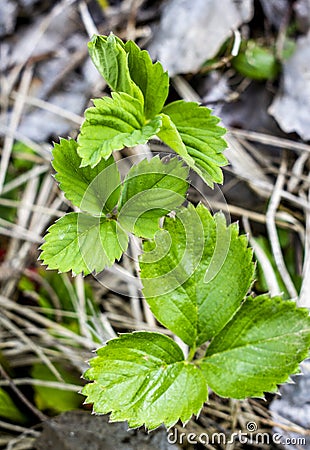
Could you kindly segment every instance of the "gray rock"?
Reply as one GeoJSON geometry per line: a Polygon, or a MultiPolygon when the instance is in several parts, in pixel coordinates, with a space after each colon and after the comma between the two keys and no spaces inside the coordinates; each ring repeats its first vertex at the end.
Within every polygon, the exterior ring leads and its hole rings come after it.
{"type": "Polygon", "coordinates": [[[68,6],[62,9],[61,13],[55,15],[44,33],[40,30],[44,29],[44,23],[47,17],[43,14],[39,16],[33,21],[32,26],[26,26],[20,27],[19,32],[16,36],[11,56],[11,64],[14,65],[24,63],[26,58],[54,52],[59,52],[67,39],[75,33],[78,27],[78,23],[76,19],[77,12],[73,8],[68,6]]]}
{"type": "MultiPolygon", "coordinates": [[[[31,139],[37,142],[43,142],[52,137],[61,136],[66,136],[76,125],[56,113],[40,109],[35,109],[34,111],[27,114],[22,121],[19,127],[19,132],[31,139]]],[[[84,88],[85,84],[82,82],[75,81],[74,84],[75,89],[67,91],[60,90],[49,98],[49,103],[53,104],[73,113],[78,114],[82,114],[88,99],[88,93],[84,88]]]]}
{"type": "MultiPolygon", "coordinates": [[[[50,57],[45,58],[36,65],[36,77],[37,81],[32,88],[32,95],[54,105],[58,106],[64,110],[78,115],[82,115],[90,96],[94,81],[94,77],[89,79],[88,74],[83,72],[83,55],[87,56],[87,37],[78,31],[79,25],[76,16],[75,6],[68,7],[63,12],[55,17],[38,41],[38,33],[44,18],[43,14],[34,20],[33,26],[26,30],[22,37],[18,39],[11,56],[11,63],[17,64],[22,62],[27,54],[33,56],[52,53],[50,57]],[[83,73],[77,73],[73,70],[66,74],[67,67],[71,65],[71,58],[76,58],[77,54],[82,54],[79,64],[83,73]],[[66,73],[65,77],[60,75],[66,73]]],[[[57,113],[34,107],[30,107],[23,116],[19,126],[18,131],[36,142],[42,142],[60,135],[66,136],[77,127],[76,123],[66,119],[57,113]]]]}
{"type": "Polygon", "coordinates": [[[288,133],[292,132],[296,132],[305,140],[310,140],[310,81],[309,72],[310,50],[310,31],[307,36],[298,39],[296,49],[292,57],[284,63],[283,72],[282,92],[278,94],[269,109],[269,113],[276,119],[282,130],[288,133]]]}
{"type": "Polygon", "coordinates": [[[296,16],[296,20],[299,28],[302,32],[307,33],[310,28],[310,0],[297,0],[294,5],[294,8],[296,16]]]}
{"type": "Polygon", "coordinates": [[[25,8],[26,8],[34,6],[34,4],[38,2],[38,0],[18,0],[21,6],[25,8]]]}
{"type": "Polygon", "coordinates": [[[0,37],[2,37],[13,32],[15,27],[16,20],[18,8],[16,2],[12,0],[0,0],[0,37]]]}
{"type": "MultiPolygon", "coordinates": [[[[264,84],[253,81],[242,93],[236,101],[223,103],[222,107],[218,114],[221,118],[225,126],[229,127],[233,127],[276,135],[280,135],[281,131],[277,125],[276,121],[272,119],[268,113],[268,109],[273,99],[272,93],[266,89],[264,84]],[[252,108],[254,104],[256,108],[252,108]]],[[[270,152],[270,147],[268,150],[264,144],[261,149],[270,152]]],[[[273,148],[273,153],[276,151],[273,148]]]]}
{"type": "Polygon", "coordinates": [[[204,89],[208,92],[203,94],[202,102],[207,105],[218,102],[226,101],[226,100],[231,92],[228,82],[228,78],[226,75],[222,75],[219,71],[212,71],[209,76],[205,78],[204,83],[204,89]]]}
{"type": "Polygon", "coordinates": [[[48,8],[48,2],[45,0],[18,0],[19,5],[21,11],[23,15],[28,15],[32,14],[37,13],[43,9],[48,8]]]}
{"type": "Polygon", "coordinates": [[[265,14],[270,23],[276,27],[277,28],[279,28],[284,19],[286,14],[287,14],[289,7],[289,0],[260,0],[261,3],[265,14]]]}
{"type": "Polygon", "coordinates": [[[196,72],[206,60],[214,57],[225,40],[232,34],[232,30],[237,29],[241,24],[250,20],[253,15],[253,0],[241,0],[237,1],[231,0],[192,0],[169,0],[164,8],[159,26],[149,47],[149,51],[154,59],[159,59],[172,76],[178,73],[196,72]]]}
{"type": "Polygon", "coordinates": [[[125,423],[109,423],[107,416],[95,416],[83,411],[69,411],[53,419],[46,421],[43,426],[43,432],[37,440],[34,445],[35,450],[131,450],[180,450],[179,446],[169,444],[167,440],[167,433],[165,429],[161,428],[149,434],[143,430],[131,430],[127,431],[127,427],[125,423]]]}
{"type": "MultiPolygon", "coordinates": [[[[303,375],[293,377],[295,384],[286,384],[280,388],[281,396],[272,401],[270,406],[270,410],[275,421],[279,423],[281,421],[278,417],[278,415],[296,424],[301,426],[307,430],[310,428],[310,359],[301,364],[301,368],[303,375]]],[[[287,450],[297,450],[301,448],[305,450],[310,450],[310,437],[281,429],[282,428],[274,428],[274,432],[282,436],[281,442],[287,450]],[[291,444],[284,443],[286,439],[290,440],[291,444]],[[297,444],[299,439],[305,439],[305,443],[301,441],[297,444]],[[296,445],[292,444],[296,441],[296,445]]]]}

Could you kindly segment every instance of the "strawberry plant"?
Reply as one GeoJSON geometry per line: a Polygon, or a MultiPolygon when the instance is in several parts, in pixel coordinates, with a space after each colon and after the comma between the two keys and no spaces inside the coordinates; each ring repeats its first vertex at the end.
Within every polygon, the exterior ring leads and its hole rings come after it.
{"type": "Polygon", "coordinates": [[[212,216],[205,206],[184,205],[188,183],[188,170],[193,169],[209,186],[223,181],[220,167],[228,163],[222,153],[226,146],[223,136],[224,130],[208,109],[192,102],[176,101],[165,106],[170,82],[159,61],[153,64],[148,53],[140,50],[131,40],[125,43],[112,34],[108,36],[95,36],[89,44],[90,54],[95,65],[111,88],[112,96],[94,100],[94,106],[87,110],[77,141],[61,139],[53,151],[53,164],[59,184],[65,195],[79,210],[64,216],[49,228],[42,249],[41,259],[49,268],[86,274],[100,272],[120,258],[127,247],[130,233],[142,238],[143,253],[139,261],[144,296],[157,320],[187,345],[189,349],[187,356],[169,335],[144,331],[122,334],[98,350],[84,376],[90,382],[82,389],[88,403],[92,403],[95,413],[111,413],[111,421],[128,421],[130,427],[146,426],[150,431],[163,423],[169,428],[180,419],[185,424],[193,414],[197,415],[208,398],[208,387],[221,396],[239,399],[251,396],[263,397],[265,392],[276,392],[278,384],[286,382],[290,375],[298,372],[298,365],[308,354],[310,339],[310,324],[308,310],[296,307],[295,302],[266,294],[255,297],[250,293],[254,275],[254,264],[246,236],[240,235],[237,224],[227,226],[224,214],[218,213],[212,216]],[[144,160],[133,166],[122,181],[113,153],[126,147],[145,143],[156,135],[178,155],[170,158],[144,160]]]}

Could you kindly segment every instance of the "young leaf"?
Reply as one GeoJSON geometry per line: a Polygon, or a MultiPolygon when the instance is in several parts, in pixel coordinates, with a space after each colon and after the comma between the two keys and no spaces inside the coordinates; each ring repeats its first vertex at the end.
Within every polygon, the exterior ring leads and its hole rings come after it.
{"type": "Polygon", "coordinates": [[[198,414],[207,397],[207,388],[205,380],[200,370],[186,361],[180,348],[172,339],[159,333],[143,332],[137,332],[129,334],[124,334],[117,338],[109,341],[105,347],[100,348],[97,352],[98,356],[90,361],[91,368],[86,371],[84,378],[95,381],[86,385],[81,392],[87,397],[86,403],[93,403],[94,412],[103,414],[112,412],[110,421],[122,421],[127,420],[131,428],[141,427],[144,423],[149,430],[155,429],[163,423],[168,427],[176,423],[180,418],[183,423],[187,422],[193,414],[198,414]]]}
{"type": "Polygon", "coordinates": [[[143,103],[125,93],[117,93],[113,92],[111,97],[106,97],[94,100],[94,106],[86,110],[85,115],[85,120],[82,125],[78,139],[78,153],[82,159],[81,166],[96,166],[102,158],[107,159],[114,150],[120,150],[126,146],[131,147],[138,144],[144,144],[159,131],[161,124],[161,116],[156,116],[150,121],[145,120],[143,109],[143,103]]]}
{"type": "Polygon", "coordinates": [[[238,228],[236,224],[226,227],[226,222],[223,214],[216,214],[214,218],[203,205],[198,205],[196,209],[190,204],[187,209],[183,209],[178,213],[176,219],[166,217],[162,231],[156,234],[156,242],[144,242],[144,249],[146,253],[142,255],[140,264],[144,295],[151,308],[152,312],[159,321],[181,338],[184,342],[192,347],[198,346],[209,340],[221,330],[237,311],[252,282],[254,267],[252,260],[252,251],[247,248],[247,237],[238,235],[238,228]]]}
{"type": "Polygon", "coordinates": [[[110,213],[118,202],[120,192],[120,175],[112,155],[106,160],[101,160],[99,164],[94,168],[86,167],[80,167],[81,159],[77,152],[77,144],[75,140],[60,139],[60,143],[55,145],[53,151],[53,159],[52,164],[56,172],[55,179],[60,183],[60,187],[64,193],[67,199],[71,201],[74,205],[81,208],[86,212],[93,214],[110,213]]]}
{"type": "Polygon", "coordinates": [[[188,186],[186,179],[188,175],[188,169],[176,158],[166,160],[162,160],[157,156],[148,161],[145,159],[138,164],[132,167],[125,178],[120,199],[119,212],[118,221],[127,230],[139,236],[151,239],[159,228],[159,219],[166,214],[183,203],[188,186]]]}
{"type": "Polygon", "coordinates": [[[243,399],[250,396],[263,397],[265,392],[275,392],[278,384],[288,381],[290,374],[298,373],[298,364],[307,356],[310,343],[310,320],[308,310],[297,308],[295,302],[281,299],[280,297],[269,298],[266,294],[255,298],[248,298],[238,312],[213,340],[208,348],[200,366],[209,385],[216,393],[222,396],[243,399]]]}
{"type": "MultiPolygon", "coordinates": [[[[162,125],[160,130],[157,134],[157,136],[177,153],[181,156],[184,161],[190,168],[195,169],[195,160],[189,155],[185,145],[183,142],[181,137],[175,125],[171,119],[168,115],[161,113],[162,121],[162,125]]],[[[211,184],[211,178],[210,181],[211,184]]]]}
{"type": "Polygon", "coordinates": [[[95,35],[89,44],[88,44],[90,55],[96,67],[113,91],[120,92],[124,92],[140,100],[142,92],[144,99],[144,110],[146,119],[151,119],[161,111],[168,95],[169,85],[169,78],[167,73],[159,62],[153,64],[148,52],[139,48],[133,41],[129,41],[124,44],[121,40],[112,34],[107,37],[95,35]]]}
{"type": "Polygon", "coordinates": [[[99,72],[113,91],[126,93],[131,96],[136,98],[140,101],[143,101],[143,97],[139,88],[131,78],[128,66],[128,55],[127,55],[121,40],[111,33],[109,36],[94,35],[92,39],[88,44],[89,53],[95,66],[99,72]]]}
{"type": "Polygon", "coordinates": [[[142,91],[144,98],[144,110],[146,118],[152,118],[161,111],[167,98],[169,89],[169,77],[167,72],[165,72],[159,61],[153,64],[149,54],[146,50],[141,50],[133,41],[129,41],[123,46],[128,56],[128,66],[131,78],[140,89],[142,91]]]}
{"type": "Polygon", "coordinates": [[[49,269],[57,269],[61,272],[66,272],[70,270],[75,274],[83,272],[85,275],[94,271],[99,273],[106,267],[113,265],[115,259],[119,259],[127,247],[128,243],[128,236],[120,227],[115,220],[91,216],[81,213],[69,213],[58,220],[50,227],[45,238],[45,243],[41,246],[42,252],[40,258],[49,269]]]}
{"type": "Polygon", "coordinates": [[[211,110],[194,102],[187,102],[180,100],[169,104],[163,108],[163,113],[169,116],[175,127],[170,127],[166,120],[165,128],[158,133],[158,136],[169,146],[181,155],[184,154],[184,148],[180,143],[180,137],[185,146],[187,153],[195,162],[194,166],[190,165],[212,188],[213,182],[222,183],[223,177],[220,167],[228,163],[222,152],[228,146],[222,137],[225,133],[225,129],[218,126],[219,119],[211,114],[211,110]],[[177,136],[176,130],[181,137],[177,136]]]}

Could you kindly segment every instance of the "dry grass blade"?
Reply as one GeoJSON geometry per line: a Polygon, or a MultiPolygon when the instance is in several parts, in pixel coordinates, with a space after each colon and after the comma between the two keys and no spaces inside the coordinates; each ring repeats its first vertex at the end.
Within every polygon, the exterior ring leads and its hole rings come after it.
{"type": "Polygon", "coordinates": [[[21,435],[16,438],[11,440],[8,444],[6,448],[6,450],[33,450],[35,440],[36,439],[27,437],[27,433],[22,433],[21,435]]]}
{"type": "MultiPolygon", "coordinates": [[[[310,311],[310,212],[305,210],[306,222],[306,228],[305,249],[304,254],[303,275],[303,279],[300,294],[298,301],[299,306],[307,307],[310,311]]],[[[310,205],[310,188],[308,194],[308,201],[310,205]]]]}
{"type": "Polygon", "coordinates": [[[88,35],[90,38],[95,34],[99,34],[99,32],[96,26],[88,9],[87,5],[84,1],[80,1],[79,4],[79,9],[81,16],[82,20],[88,35]]]}
{"type": "Polygon", "coordinates": [[[299,155],[299,156],[295,162],[292,171],[292,175],[288,182],[288,184],[287,188],[289,192],[293,192],[297,187],[300,181],[302,175],[304,171],[304,167],[309,158],[309,154],[308,152],[304,152],[299,155]]]}
{"type": "Polygon", "coordinates": [[[261,422],[271,426],[275,426],[287,431],[291,431],[299,434],[306,435],[310,435],[310,430],[308,430],[288,419],[283,417],[283,416],[273,412],[273,419],[270,415],[270,412],[263,407],[252,399],[247,400],[247,405],[251,406],[252,411],[256,412],[260,417],[261,422]]]}
{"type": "Polygon", "coordinates": [[[298,294],[285,264],[280,244],[276,226],[275,221],[275,217],[277,209],[280,203],[281,197],[281,192],[283,188],[285,181],[285,175],[287,167],[286,158],[283,156],[278,177],[275,185],[274,190],[271,196],[266,215],[266,221],[268,234],[271,247],[276,264],[282,279],[291,297],[297,299],[298,294]]]}
{"type": "MultiPolygon", "coordinates": [[[[19,91],[20,95],[15,101],[12,113],[9,129],[12,135],[17,128],[22,114],[24,104],[24,98],[29,89],[33,74],[33,70],[32,67],[27,67],[23,74],[21,82],[19,91]]],[[[5,136],[4,144],[2,154],[0,165],[0,193],[2,192],[11,153],[13,145],[14,140],[11,134],[5,136]]]]}
{"type": "Polygon", "coordinates": [[[278,137],[262,133],[252,131],[242,130],[231,128],[230,127],[230,131],[234,136],[239,137],[239,136],[255,142],[257,142],[271,146],[288,150],[293,150],[299,152],[306,152],[310,153],[310,146],[306,144],[296,142],[291,140],[278,137]]]}
{"type": "MultiPolygon", "coordinates": [[[[15,252],[12,251],[9,259],[6,259],[6,264],[2,268],[5,272],[15,270],[15,277],[9,276],[6,284],[2,287],[1,294],[9,298],[13,294],[18,280],[18,274],[24,270],[28,255],[33,247],[33,242],[27,240],[16,247],[15,248],[15,252]]],[[[36,236],[40,235],[40,244],[42,241],[41,233],[43,233],[50,221],[49,215],[35,213],[32,217],[28,229],[29,232],[33,232],[36,236]]],[[[46,201],[48,205],[51,200],[46,198],[50,196],[54,197],[54,193],[49,191],[49,187],[50,177],[48,177],[42,185],[37,201],[38,203],[46,201]]],[[[57,211],[63,202],[63,196],[59,195],[56,199],[51,202],[50,206],[51,210],[57,211]]]]}
{"type": "Polygon", "coordinates": [[[29,180],[38,176],[45,172],[46,172],[50,169],[49,165],[39,165],[41,166],[36,166],[12,180],[4,185],[2,190],[2,194],[5,194],[17,188],[25,183],[29,180]]]}
{"type": "Polygon", "coordinates": [[[40,243],[43,241],[42,240],[41,236],[29,230],[18,225],[13,224],[10,222],[4,219],[0,218],[0,234],[1,234],[15,238],[25,240],[34,243],[40,243]]]}
{"type": "Polygon", "coordinates": [[[39,420],[45,420],[46,418],[45,414],[44,414],[34,406],[32,404],[22,392],[17,388],[15,384],[6,373],[1,364],[0,365],[0,373],[2,377],[6,379],[8,383],[8,385],[14,392],[22,402],[34,415],[38,417],[39,420]]]}
{"type": "MultiPolygon", "coordinates": [[[[36,197],[36,201],[32,202],[39,206],[43,206],[49,203],[49,201],[54,184],[52,177],[48,173],[44,178],[40,186],[40,189],[36,197]]],[[[29,230],[35,229],[39,229],[42,233],[42,228],[41,223],[46,223],[47,217],[36,211],[32,216],[29,225],[29,230]]],[[[49,216],[48,219],[49,221],[49,216]]]]}
{"type": "Polygon", "coordinates": [[[183,99],[187,101],[191,101],[201,103],[201,99],[199,95],[197,93],[186,80],[185,78],[178,75],[177,75],[172,78],[172,83],[174,87],[178,93],[183,99]]]}
{"type": "Polygon", "coordinates": [[[61,309],[61,303],[59,298],[54,289],[48,282],[48,281],[37,273],[31,270],[27,269],[24,270],[24,275],[29,278],[29,279],[34,281],[43,287],[48,294],[51,300],[52,304],[54,308],[55,316],[56,321],[59,322],[62,320],[61,309]]]}
{"type": "MultiPolygon", "coordinates": [[[[51,158],[50,145],[46,144],[42,145],[39,145],[17,130],[12,130],[0,121],[1,128],[0,129],[0,135],[7,136],[17,140],[21,142],[28,147],[35,151],[39,156],[39,160],[34,159],[34,155],[32,160],[35,162],[42,163],[46,161],[50,161],[51,158]]],[[[29,160],[29,153],[27,156],[29,160]]]]}
{"type": "MultiPolygon", "coordinates": [[[[28,209],[30,211],[39,213],[41,215],[43,214],[51,217],[55,217],[59,218],[63,216],[64,212],[63,211],[55,210],[51,208],[39,205],[27,203],[23,203],[23,207],[28,209]]],[[[3,206],[15,208],[19,208],[21,206],[21,202],[20,201],[8,199],[0,198],[0,205],[3,206]]]]}
{"type": "MultiPolygon", "coordinates": [[[[218,201],[212,199],[211,203],[212,207],[219,210],[223,210],[228,209],[229,213],[232,215],[246,218],[255,222],[265,224],[266,222],[266,218],[265,214],[260,213],[243,208],[230,204],[226,204],[222,202],[218,201]]],[[[302,243],[304,243],[304,228],[300,222],[289,214],[282,211],[278,211],[275,216],[275,221],[277,226],[284,229],[289,229],[295,231],[299,236],[302,243]]]]}
{"type": "MultiPolygon", "coordinates": [[[[34,97],[28,96],[23,96],[24,103],[31,105],[36,106],[42,109],[50,112],[65,119],[69,120],[74,123],[80,126],[83,121],[83,117],[82,117],[67,110],[52,103],[34,97]]],[[[17,99],[21,97],[21,96],[18,92],[14,92],[11,94],[12,98],[17,99]]]]}
{"type": "Polygon", "coordinates": [[[75,309],[78,315],[78,319],[81,335],[86,337],[87,339],[92,340],[92,335],[89,329],[87,322],[86,299],[85,294],[85,290],[84,279],[80,273],[75,279],[76,295],[72,296],[75,300],[75,309]]]}
{"type": "Polygon", "coordinates": [[[0,420],[0,428],[7,430],[21,433],[26,432],[31,435],[35,436],[35,437],[40,435],[40,433],[34,430],[29,429],[24,427],[6,422],[0,420]]]}
{"type": "Polygon", "coordinates": [[[24,66],[28,61],[32,55],[43,36],[50,25],[57,16],[63,13],[64,10],[77,1],[75,0],[62,0],[61,2],[56,4],[52,9],[49,14],[41,20],[38,26],[34,28],[31,34],[28,38],[27,45],[22,47],[22,49],[15,47],[14,51],[11,57],[12,58],[12,62],[16,64],[12,71],[7,79],[6,92],[8,97],[12,89],[15,84],[20,72],[24,66]]]}
{"type": "Polygon", "coordinates": [[[92,350],[96,345],[84,337],[80,336],[64,326],[60,325],[49,319],[37,313],[25,306],[17,304],[8,298],[0,295],[0,304],[2,309],[7,309],[25,317],[29,319],[33,322],[41,325],[46,329],[50,329],[54,331],[57,335],[61,337],[68,338],[74,342],[74,343],[79,344],[84,348],[92,350]]]}
{"type": "Polygon", "coordinates": [[[262,190],[270,189],[272,188],[272,184],[270,180],[266,175],[261,167],[247,151],[243,147],[240,142],[236,139],[230,134],[225,137],[230,147],[225,151],[225,154],[233,168],[234,173],[238,176],[246,179],[253,189],[260,194],[262,190]]]}
{"type": "MultiPolygon", "coordinates": [[[[140,280],[135,277],[132,276],[132,273],[125,268],[121,266],[122,265],[116,263],[112,267],[105,269],[105,274],[111,276],[113,276],[125,282],[129,285],[129,284],[133,284],[137,290],[142,288],[140,280]]],[[[99,282],[100,281],[99,277],[97,277],[99,282]]]]}
{"type": "Polygon", "coordinates": [[[41,348],[31,339],[19,328],[9,319],[4,316],[5,315],[0,315],[0,322],[6,329],[10,331],[18,337],[20,341],[25,343],[34,353],[38,355],[43,364],[45,364],[48,368],[55,376],[58,381],[63,381],[63,379],[59,372],[51,362],[46,356],[41,348]]]}
{"type": "MultiPolygon", "coordinates": [[[[37,176],[36,178],[32,178],[28,181],[25,189],[23,193],[21,201],[20,206],[17,211],[17,226],[22,227],[28,227],[29,220],[31,215],[31,211],[26,207],[25,208],[25,203],[34,203],[37,193],[39,185],[39,180],[37,176]]],[[[19,239],[16,238],[11,240],[8,249],[6,253],[5,261],[9,263],[12,267],[15,265],[10,263],[14,258],[17,254],[19,246],[19,239]]],[[[29,233],[31,230],[29,226],[29,233]]]]}
{"type": "MultiPolygon", "coordinates": [[[[138,294],[138,290],[134,283],[129,282],[127,286],[128,286],[128,292],[130,297],[130,301],[131,311],[133,316],[137,322],[142,322],[143,320],[143,313],[141,307],[140,297],[138,294]]],[[[134,269],[132,263],[132,262],[128,257],[124,257],[123,260],[124,260],[124,264],[126,271],[130,274],[130,278],[134,279],[135,278],[134,269]]]]}
{"type": "MultiPolygon", "coordinates": [[[[63,382],[58,382],[43,380],[32,378],[18,378],[10,380],[17,386],[27,385],[34,386],[39,386],[66,391],[77,392],[81,389],[81,385],[77,385],[63,382]]],[[[10,382],[6,380],[0,380],[0,386],[9,386],[10,382]]]]}
{"type": "MultiPolygon", "coordinates": [[[[273,191],[273,183],[269,182],[262,181],[258,179],[253,181],[250,173],[242,174],[241,172],[237,174],[234,173],[234,168],[232,169],[228,166],[225,170],[237,176],[241,180],[246,181],[253,189],[256,192],[263,198],[269,198],[273,191]]],[[[310,206],[307,200],[299,196],[299,197],[283,189],[279,191],[279,193],[281,198],[286,200],[295,206],[303,210],[310,211],[310,206]]]]}
{"type": "Polygon", "coordinates": [[[281,290],[278,283],[274,270],[270,261],[268,257],[261,246],[254,240],[250,227],[249,221],[247,217],[244,217],[243,220],[244,227],[249,237],[250,244],[253,249],[257,259],[260,264],[262,268],[267,285],[271,296],[281,295],[281,290]]]}

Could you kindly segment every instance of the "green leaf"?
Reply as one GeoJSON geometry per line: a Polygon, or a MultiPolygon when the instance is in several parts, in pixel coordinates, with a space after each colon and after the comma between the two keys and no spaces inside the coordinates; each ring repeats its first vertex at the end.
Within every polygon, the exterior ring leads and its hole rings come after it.
{"type": "Polygon", "coordinates": [[[201,408],[207,397],[207,387],[203,375],[199,369],[186,361],[180,348],[172,339],[159,333],[143,332],[136,332],[131,334],[124,334],[117,338],[109,341],[106,346],[97,351],[98,356],[90,361],[91,368],[83,375],[86,379],[95,381],[85,386],[82,393],[87,396],[86,403],[93,403],[94,412],[103,414],[111,412],[111,421],[122,421],[127,420],[131,428],[141,427],[144,423],[149,430],[155,429],[163,423],[168,427],[176,423],[180,418],[185,424],[193,414],[198,415],[201,408]]]}
{"type": "Polygon", "coordinates": [[[68,200],[85,211],[94,214],[108,213],[112,211],[118,201],[120,193],[120,175],[112,155],[106,160],[101,160],[99,164],[94,168],[86,167],[80,167],[81,163],[81,159],[77,152],[78,143],[74,140],[60,139],[60,143],[55,145],[53,151],[53,159],[52,164],[56,172],[55,179],[60,183],[60,187],[68,200]]]}
{"type": "Polygon", "coordinates": [[[146,159],[137,164],[132,167],[125,178],[120,200],[118,221],[127,230],[139,236],[147,238],[152,238],[159,229],[159,219],[163,216],[183,203],[188,186],[186,179],[188,175],[188,170],[178,158],[165,159],[161,159],[157,156],[148,161],[146,159]]]}
{"type": "Polygon", "coordinates": [[[251,40],[241,46],[241,50],[237,56],[232,59],[232,66],[242,75],[252,79],[261,81],[276,78],[279,72],[280,66],[276,58],[275,53],[271,48],[258,45],[255,41],[251,40]]]}
{"type": "Polygon", "coordinates": [[[131,78],[128,66],[128,56],[121,40],[111,33],[109,36],[94,35],[92,39],[88,44],[89,53],[95,66],[99,72],[113,91],[126,93],[131,96],[136,98],[140,101],[143,101],[143,97],[139,88],[131,78]]]}
{"type": "Polygon", "coordinates": [[[0,387],[0,417],[2,417],[8,419],[13,422],[21,423],[25,423],[27,419],[26,418],[12,400],[8,393],[5,391],[0,387]]]}
{"type": "Polygon", "coordinates": [[[144,98],[144,110],[146,118],[152,118],[161,111],[167,98],[169,89],[169,77],[167,72],[165,72],[160,62],[153,64],[149,54],[146,50],[141,50],[133,41],[129,41],[123,46],[128,56],[128,65],[131,78],[140,89],[142,91],[144,98]]]}
{"type": "Polygon", "coordinates": [[[112,98],[108,97],[93,100],[95,106],[86,110],[85,115],[85,120],[82,125],[78,139],[78,153],[82,159],[81,167],[89,165],[92,167],[96,166],[102,158],[107,159],[113,151],[120,150],[126,146],[130,147],[140,144],[144,144],[159,131],[161,124],[161,116],[154,117],[150,122],[144,118],[143,103],[125,93],[117,93],[113,92],[112,98]]]}
{"type": "MultiPolygon", "coordinates": [[[[81,405],[81,396],[76,392],[60,389],[47,387],[38,385],[33,385],[34,393],[34,399],[37,407],[41,410],[49,410],[58,413],[75,409],[78,409],[81,405]]],[[[47,366],[43,364],[37,363],[32,366],[31,374],[32,378],[47,381],[57,381],[54,374],[52,374],[47,366]]],[[[64,367],[56,362],[55,366],[61,375],[65,383],[73,384],[77,384],[81,381],[68,370],[64,369],[64,367]]]]}
{"type": "Polygon", "coordinates": [[[307,357],[310,343],[310,323],[309,312],[305,309],[297,308],[295,302],[281,299],[280,297],[269,298],[266,294],[255,298],[248,298],[237,313],[232,319],[214,339],[208,348],[200,366],[208,383],[215,392],[221,396],[242,399],[250,396],[263,397],[265,392],[275,392],[278,384],[288,381],[290,373],[298,373],[298,364],[307,357]]]}
{"type": "Polygon", "coordinates": [[[169,124],[167,120],[163,123],[163,127],[157,135],[169,146],[184,158],[184,145],[187,157],[191,157],[195,164],[186,162],[213,188],[213,182],[222,183],[223,177],[220,167],[228,163],[222,152],[228,146],[222,137],[225,133],[225,129],[217,125],[220,120],[215,116],[211,115],[211,110],[194,102],[187,102],[180,100],[169,104],[163,108],[163,113],[169,116],[174,125],[169,124]]]}
{"type": "Polygon", "coordinates": [[[151,119],[161,111],[168,95],[169,85],[169,78],[167,73],[159,62],[153,64],[148,52],[139,48],[133,41],[129,41],[125,44],[118,38],[111,33],[108,37],[95,35],[92,39],[88,46],[91,57],[96,67],[113,91],[120,92],[124,92],[141,101],[144,97],[144,112],[146,118],[151,119]]]}
{"type": "Polygon", "coordinates": [[[190,204],[187,209],[181,209],[176,218],[165,218],[163,230],[156,234],[155,241],[145,242],[143,248],[146,253],[142,255],[140,264],[144,295],[151,308],[152,312],[159,321],[181,338],[184,342],[192,347],[198,346],[209,340],[221,330],[237,311],[252,282],[254,267],[252,260],[252,252],[247,246],[246,236],[239,236],[237,223],[227,227],[223,214],[216,214],[214,218],[203,205],[198,205],[196,209],[190,204]]]}
{"type": "Polygon", "coordinates": [[[185,145],[183,142],[181,137],[175,125],[169,116],[165,114],[161,114],[162,120],[162,126],[160,130],[157,134],[157,136],[177,153],[178,153],[190,168],[195,168],[195,160],[189,155],[185,145]]]}
{"type": "Polygon", "coordinates": [[[13,146],[12,151],[12,164],[14,168],[20,171],[26,170],[30,170],[33,167],[36,156],[36,152],[30,147],[24,143],[20,141],[16,141],[13,146]]]}
{"type": "Polygon", "coordinates": [[[45,243],[41,246],[42,252],[40,258],[49,269],[57,269],[61,272],[66,272],[72,270],[73,274],[81,273],[88,274],[94,271],[99,273],[106,267],[113,265],[115,259],[119,259],[127,247],[128,243],[128,236],[120,227],[115,220],[90,216],[82,213],[69,213],[55,222],[49,229],[45,239],[45,243]]]}

